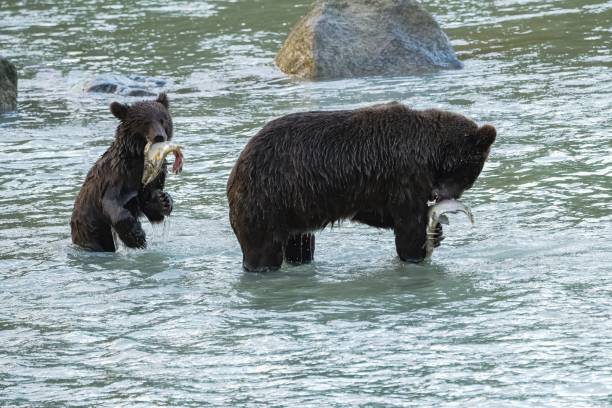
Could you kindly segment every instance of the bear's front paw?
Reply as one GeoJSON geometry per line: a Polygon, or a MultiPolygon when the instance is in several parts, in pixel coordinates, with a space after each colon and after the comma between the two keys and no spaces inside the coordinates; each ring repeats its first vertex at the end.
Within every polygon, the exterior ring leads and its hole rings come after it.
{"type": "Polygon", "coordinates": [[[142,249],[146,248],[146,236],[144,231],[139,224],[138,227],[133,227],[130,236],[130,243],[126,242],[126,245],[131,248],[137,248],[142,249]]]}
{"type": "Polygon", "coordinates": [[[158,191],[158,195],[160,204],[162,209],[161,213],[165,216],[166,216],[170,215],[173,209],[173,201],[170,195],[169,194],[162,191],[158,191]]]}
{"type": "Polygon", "coordinates": [[[138,248],[142,249],[146,248],[146,236],[144,231],[139,221],[133,217],[124,219],[118,222],[114,227],[120,238],[127,247],[134,248],[138,248]]]}

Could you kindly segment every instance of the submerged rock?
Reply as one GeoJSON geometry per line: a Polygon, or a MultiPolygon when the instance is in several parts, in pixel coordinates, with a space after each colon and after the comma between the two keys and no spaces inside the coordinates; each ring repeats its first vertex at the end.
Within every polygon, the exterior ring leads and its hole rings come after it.
{"type": "Polygon", "coordinates": [[[364,76],[394,76],[425,72],[440,69],[462,69],[462,64],[456,57],[449,40],[433,17],[416,0],[316,0],[311,11],[298,22],[289,35],[276,58],[276,64],[285,73],[303,78],[318,79],[346,78],[364,76]]]}
{"type": "Polygon", "coordinates": [[[85,92],[112,93],[127,96],[154,96],[158,94],[166,84],[165,80],[159,78],[134,75],[130,76],[110,75],[102,75],[85,84],[84,88],[85,92]]]}
{"type": "Polygon", "coordinates": [[[18,76],[16,67],[4,57],[0,56],[0,112],[15,110],[17,105],[17,84],[18,76]]]}

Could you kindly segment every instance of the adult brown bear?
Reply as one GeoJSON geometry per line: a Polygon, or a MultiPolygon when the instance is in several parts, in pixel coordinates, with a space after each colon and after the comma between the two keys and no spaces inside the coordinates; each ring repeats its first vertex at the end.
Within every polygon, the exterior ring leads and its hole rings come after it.
{"type": "Polygon", "coordinates": [[[232,170],[227,187],[231,224],[243,251],[243,267],[250,272],[279,269],[284,259],[292,263],[311,262],[314,251],[314,236],[310,233],[338,220],[348,219],[377,227],[394,229],[397,254],[403,261],[421,261],[425,255],[425,247],[428,201],[432,199],[455,199],[472,186],[480,173],[496,136],[496,129],[490,125],[480,126],[462,115],[434,109],[418,111],[395,102],[355,110],[307,112],[291,114],[271,121],[248,142],[232,170]]]}
{"type": "Polygon", "coordinates": [[[144,165],[144,149],[147,142],[154,143],[168,141],[172,138],[173,132],[172,120],[168,110],[169,104],[166,94],[161,93],[156,100],[138,102],[130,105],[113,102],[110,106],[111,113],[121,121],[116,131],[115,139],[108,149],[97,161],[89,172],[75,202],[71,220],[72,242],[89,250],[112,252],[116,250],[112,233],[113,229],[126,246],[134,248],[144,248],[146,244],[146,237],[138,218],[143,214],[152,222],[161,222],[172,210],[172,198],[163,191],[166,174],[165,165],[159,176],[144,187],[142,181],[144,165]]]}

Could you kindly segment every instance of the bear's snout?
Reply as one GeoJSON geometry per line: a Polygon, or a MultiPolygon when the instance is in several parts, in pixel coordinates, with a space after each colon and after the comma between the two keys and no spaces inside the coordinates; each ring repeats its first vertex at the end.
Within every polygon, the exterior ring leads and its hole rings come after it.
{"type": "Polygon", "coordinates": [[[153,123],[147,133],[147,141],[154,143],[162,143],[167,141],[167,135],[165,130],[160,123],[153,123]]]}

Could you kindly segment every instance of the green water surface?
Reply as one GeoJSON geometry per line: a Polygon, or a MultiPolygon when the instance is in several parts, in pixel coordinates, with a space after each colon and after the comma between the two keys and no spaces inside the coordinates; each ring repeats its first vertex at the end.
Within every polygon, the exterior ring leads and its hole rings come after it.
{"type": "Polygon", "coordinates": [[[448,33],[465,69],[412,77],[303,82],[286,78],[273,66],[273,58],[293,23],[306,12],[309,3],[285,0],[199,1],[24,1],[0,0],[0,52],[19,66],[19,110],[0,116],[0,406],[102,406],[473,407],[597,407],[612,406],[612,1],[526,0],[424,2],[448,33]],[[427,265],[404,265],[396,259],[392,233],[349,223],[318,233],[316,263],[263,275],[241,271],[241,252],[228,223],[225,184],[230,169],[246,141],[269,119],[300,110],[350,108],[397,99],[415,108],[436,107],[456,111],[496,126],[499,135],[479,181],[464,197],[477,219],[473,229],[459,215],[445,231],[448,237],[427,265]],[[166,78],[175,124],[175,139],[185,147],[185,172],[179,177],[170,177],[166,186],[176,202],[173,215],[162,227],[145,226],[151,244],[146,251],[121,250],[115,254],[90,254],[72,248],[68,223],[74,198],[89,168],[111,142],[116,122],[107,109],[111,101],[131,102],[139,99],[83,92],[83,85],[99,74],[144,75],[166,78]]]}

